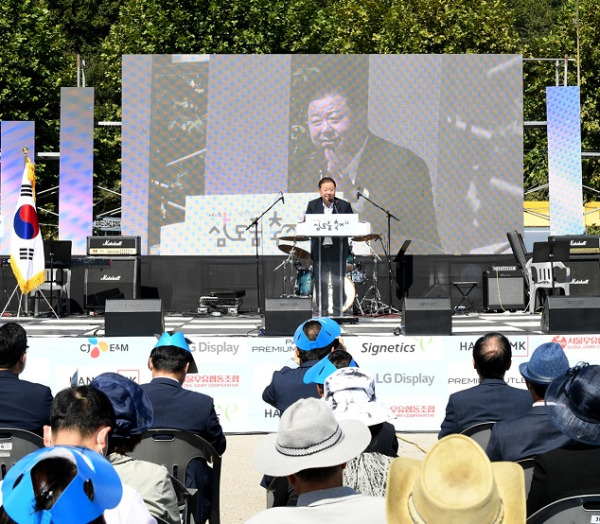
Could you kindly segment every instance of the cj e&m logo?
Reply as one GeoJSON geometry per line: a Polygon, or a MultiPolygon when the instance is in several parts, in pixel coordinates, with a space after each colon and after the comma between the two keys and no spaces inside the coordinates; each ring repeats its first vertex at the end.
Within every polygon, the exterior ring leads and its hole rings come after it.
{"type": "Polygon", "coordinates": [[[83,353],[89,354],[91,358],[95,359],[104,353],[109,352],[129,352],[128,344],[109,343],[96,337],[88,338],[88,341],[80,346],[80,351],[83,353]]]}

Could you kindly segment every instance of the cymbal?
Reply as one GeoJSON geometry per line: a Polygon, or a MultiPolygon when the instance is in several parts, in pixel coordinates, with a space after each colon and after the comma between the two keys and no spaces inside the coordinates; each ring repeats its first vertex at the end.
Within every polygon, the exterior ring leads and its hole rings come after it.
{"type": "Polygon", "coordinates": [[[300,248],[290,245],[285,244],[281,244],[277,247],[285,253],[290,254],[296,258],[305,259],[310,259],[311,257],[310,253],[300,248]]]}
{"type": "Polygon", "coordinates": [[[289,241],[299,242],[300,241],[309,241],[311,237],[300,235],[293,235],[289,236],[282,236],[278,237],[278,240],[289,241]]]}
{"type": "Polygon", "coordinates": [[[353,237],[352,238],[353,241],[360,242],[366,241],[377,240],[380,238],[380,234],[368,234],[368,235],[353,237]]]}

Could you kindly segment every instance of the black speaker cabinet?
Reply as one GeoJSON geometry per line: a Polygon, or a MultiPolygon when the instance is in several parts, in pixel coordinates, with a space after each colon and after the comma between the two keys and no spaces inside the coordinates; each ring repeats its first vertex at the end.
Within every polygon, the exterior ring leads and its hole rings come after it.
{"type": "Polygon", "coordinates": [[[579,297],[567,296],[548,296],[543,309],[541,320],[541,330],[546,333],[553,334],[575,334],[600,333],[600,297],[587,297],[583,296],[579,297]]]}
{"type": "Polygon", "coordinates": [[[406,335],[450,335],[452,332],[452,308],[450,298],[412,298],[406,297],[403,302],[402,313],[403,333],[406,335]]]}
{"type": "Polygon", "coordinates": [[[107,299],[136,299],[140,297],[140,257],[115,257],[108,259],[91,259],[85,268],[84,293],[84,305],[86,309],[104,309],[107,299]]]}
{"type": "Polygon", "coordinates": [[[299,325],[306,320],[312,318],[312,301],[310,297],[295,297],[293,298],[266,298],[265,303],[265,335],[270,336],[292,336],[299,325]]]}
{"type": "Polygon", "coordinates": [[[104,319],[105,317],[105,334],[107,337],[116,336],[124,337],[131,336],[148,336],[159,335],[164,332],[164,319],[161,299],[147,299],[129,300],[125,299],[115,300],[106,300],[104,319]]]}
{"type": "Polygon", "coordinates": [[[523,274],[521,271],[503,271],[489,270],[484,272],[483,279],[484,301],[484,308],[487,310],[505,310],[516,309],[523,310],[526,304],[526,293],[523,274]]]}

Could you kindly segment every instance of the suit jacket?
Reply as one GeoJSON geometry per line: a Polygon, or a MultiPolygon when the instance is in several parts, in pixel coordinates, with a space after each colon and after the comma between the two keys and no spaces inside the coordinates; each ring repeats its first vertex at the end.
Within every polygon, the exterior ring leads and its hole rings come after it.
{"type": "Polygon", "coordinates": [[[50,425],[50,409],[53,398],[51,391],[47,386],[19,379],[18,375],[10,371],[0,371],[0,426],[17,428],[31,431],[43,436],[43,425],[50,425]]]}
{"type": "MultiPolygon", "coordinates": [[[[226,448],[226,440],[216,413],[213,400],[210,396],[184,389],[176,380],[164,377],[156,377],[150,383],[141,385],[152,403],[154,414],[153,428],[168,428],[185,430],[197,434],[212,444],[218,453],[222,454],[226,448]]],[[[199,498],[195,519],[197,523],[205,522],[209,515],[212,503],[212,471],[203,460],[198,459],[190,464],[186,473],[186,487],[198,488],[199,498]]]]}
{"type": "MultiPolygon", "coordinates": [[[[419,253],[444,253],[439,237],[429,170],[424,160],[410,150],[390,142],[369,132],[366,144],[357,169],[355,186],[362,188],[362,193],[398,218],[400,222],[392,221],[391,236],[391,251],[395,254],[405,239],[413,239],[412,252],[419,253]]],[[[288,192],[312,192],[320,176],[329,176],[323,156],[320,152],[312,155],[303,168],[300,175],[288,179],[288,192]]],[[[363,220],[371,222],[371,232],[387,235],[387,216],[382,211],[363,199],[356,205],[356,195],[344,195],[363,220]]]]}
{"type": "Polygon", "coordinates": [[[600,458],[600,447],[594,447],[575,443],[571,448],[556,449],[538,456],[534,468],[532,482],[527,501],[527,514],[530,515],[537,510],[552,502],[566,497],[584,494],[595,494],[600,493],[600,469],[598,465],[600,458]]]}
{"type": "Polygon", "coordinates": [[[459,433],[471,426],[479,423],[502,420],[524,414],[530,410],[532,402],[531,396],[528,391],[509,386],[503,379],[482,379],[479,385],[450,395],[446,410],[446,416],[441,425],[441,430],[437,438],[441,438],[449,434],[459,433]]]}
{"type": "Polygon", "coordinates": [[[280,370],[274,372],[271,383],[264,389],[262,396],[264,401],[277,409],[282,413],[293,403],[302,398],[320,398],[315,383],[304,384],[303,378],[306,373],[317,361],[311,360],[302,364],[297,368],[284,367],[280,370]]]}
{"type": "MultiPolygon", "coordinates": [[[[342,267],[345,268],[345,262],[349,252],[349,245],[347,237],[332,237],[333,246],[321,250],[321,255],[323,260],[331,258],[327,255],[331,255],[335,260],[339,256],[340,244],[342,245],[342,267]]],[[[306,214],[324,214],[323,200],[320,197],[309,202],[306,210],[306,214]]],[[[352,206],[347,201],[337,198],[335,200],[335,209],[333,214],[353,214],[352,206]]],[[[311,237],[311,254],[314,261],[317,256],[319,245],[322,241],[324,237],[311,237]]]]}
{"type": "Polygon", "coordinates": [[[572,443],[571,439],[564,434],[551,422],[546,413],[546,408],[543,404],[532,407],[527,414],[511,419],[498,421],[493,427],[486,452],[491,461],[517,461],[525,458],[537,456],[553,449],[560,448],[572,443]]]}

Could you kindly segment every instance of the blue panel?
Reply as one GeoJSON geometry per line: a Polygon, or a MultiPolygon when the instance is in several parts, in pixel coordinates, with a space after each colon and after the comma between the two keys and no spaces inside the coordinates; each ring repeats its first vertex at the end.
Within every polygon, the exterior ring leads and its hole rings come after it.
{"type": "Polygon", "coordinates": [[[59,187],[59,238],[65,240],[73,240],[73,254],[86,254],[86,237],[92,234],[93,218],[93,136],[94,114],[94,88],[61,88],[60,164],[59,187]]]}
{"type": "Polygon", "coordinates": [[[562,87],[547,87],[547,121],[550,204],[550,234],[555,235],[565,235],[580,234],[584,232],[582,187],[581,144],[580,117],[580,97],[579,86],[564,86],[562,87]]]}

